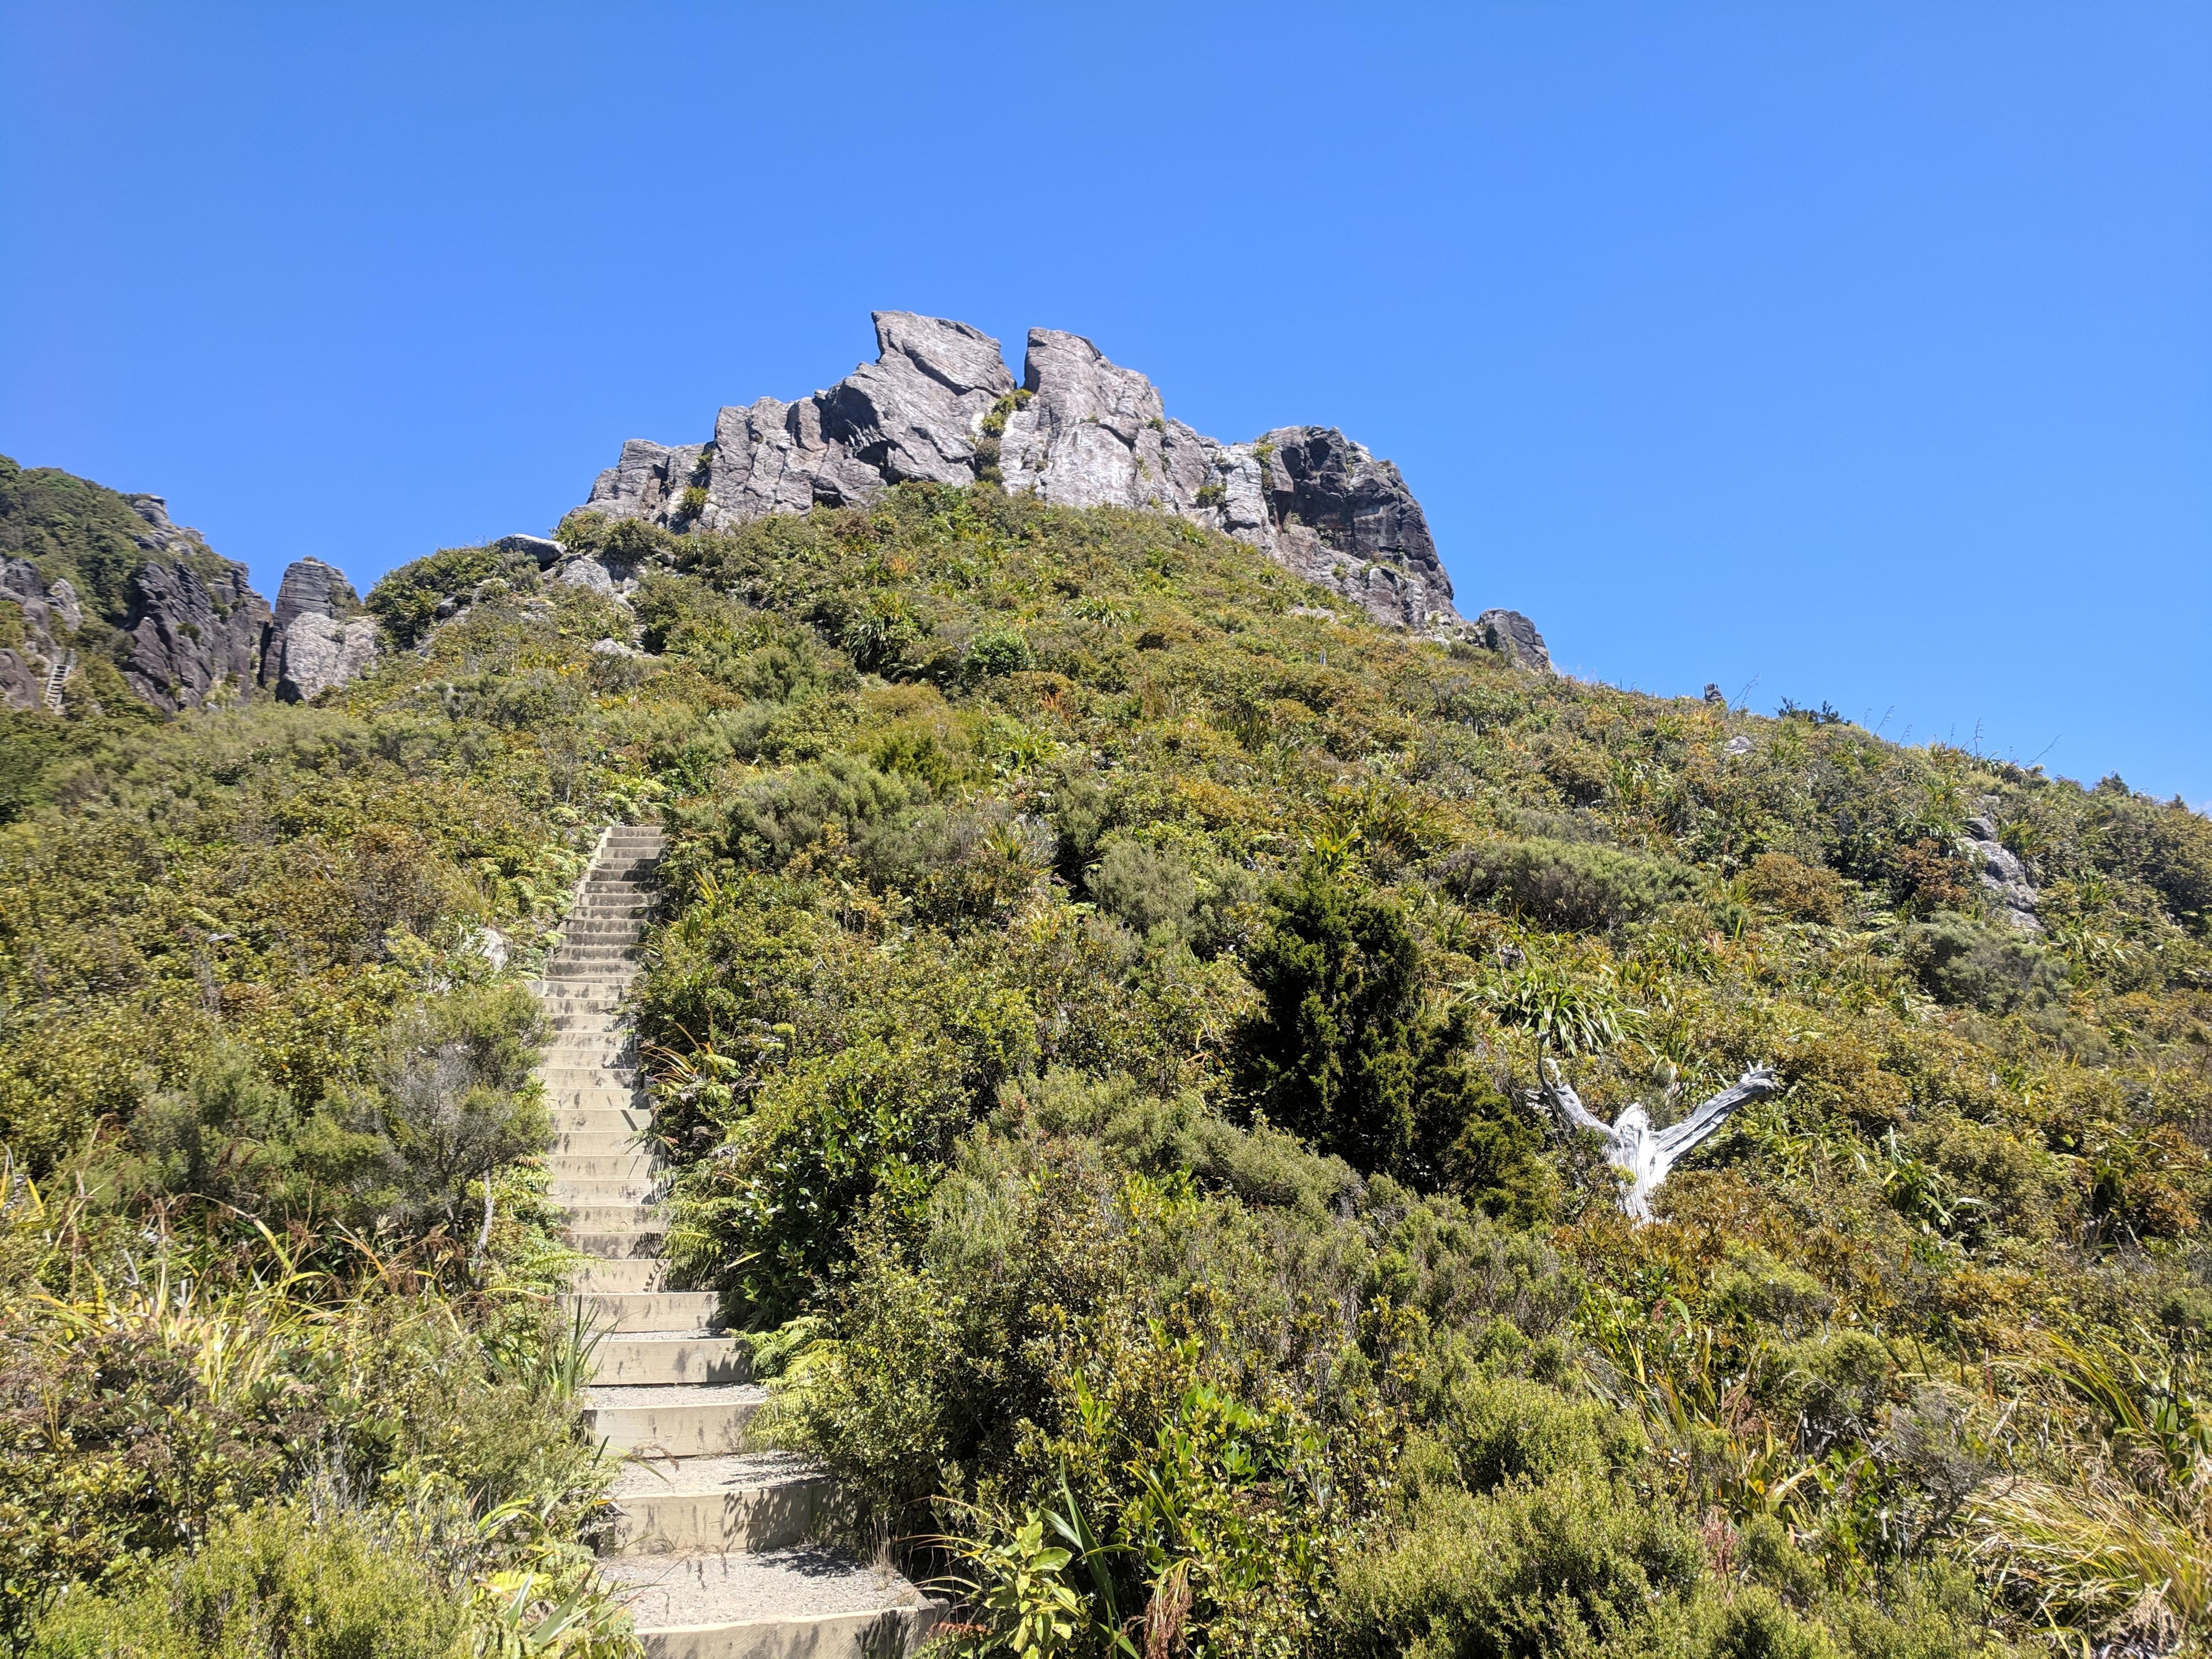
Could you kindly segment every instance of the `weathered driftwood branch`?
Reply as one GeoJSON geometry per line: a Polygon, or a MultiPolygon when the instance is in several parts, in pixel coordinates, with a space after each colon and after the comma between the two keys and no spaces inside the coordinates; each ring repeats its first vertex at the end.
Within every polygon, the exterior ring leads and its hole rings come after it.
{"type": "Polygon", "coordinates": [[[1778,1092],[1781,1085],[1771,1067],[1753,1066],[1738,1081],[1704,1103],[1680,1122],[1656,1131],[1643,1104],[1632,1103],[1611,1125],[1587,1109],[1553,1062],[1546,1061],[1543,1096],[1568,1127],[1592,1131],[1606,1138],[1606,1161],[1626,1174],[1629,1181],[1620,1199],[1624,1212],[1638,1221],[1650,1219],[1650,1199],[1680,1159],[1711,1136],[1743,1105],[1778,1092]]]}

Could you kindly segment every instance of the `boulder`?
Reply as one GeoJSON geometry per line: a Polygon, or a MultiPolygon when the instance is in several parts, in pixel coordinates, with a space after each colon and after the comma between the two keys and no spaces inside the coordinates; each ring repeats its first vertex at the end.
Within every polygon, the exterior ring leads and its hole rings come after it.
{"type": "MultiPolygon", "coordinates": [[[[771,397],[720,410],[711,442],[670,446],[632,439],[596,483],[584,508],[613,518],[636,518],[675,529],[720,530],[769,514],[863,504],[902,481],[963,485],[982,477],[1059,506],[1115,506],[1173,514],[1244,540],[1302,575],[1357,601],[1381,621],[1416,629],[1458,623],[1450,586],[1421,508],[1396,469],[1330,427],[1283,427],[1247,444],[1224,445],[1166,416],[1158,391],[1143,374],[1113,364],[1089,339],[1055,330],[1030,331],[1019,394],[994,338],[957,321],[888,311],[873,315],[879,356],[827,391],[789,404],[771,397]]],[[[572,578],[564,566],[558,579],[601,585],[589,572],[572,578]]],[[[618,592],[619,574],[602,572],[618,592]]]]}
{"type": "Polygon", "coordinates": [[[306,611],[295,617],[282,636],[276,693],[281,701],[307,702],[325,692],[343,686],[368,671],[379,653],[374,622],[363,616],[343,623],[318,611],[306,611]]]}
{"type": "Polygon", "coordinates": [[[339,569],[311,556],[290,563],[281,580],[276,605],[270,617],[261,662],[261,682],[284,702],[303,702],[357,678],[374,664],[379,647],[375,624],[365,614],[355,589],[339,569]]]}

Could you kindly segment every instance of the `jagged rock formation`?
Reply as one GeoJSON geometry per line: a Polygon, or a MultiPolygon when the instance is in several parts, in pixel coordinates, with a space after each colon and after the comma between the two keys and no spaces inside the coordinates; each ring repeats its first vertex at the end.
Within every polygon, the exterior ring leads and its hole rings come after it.
{"type": "Polygon", "coordinates": [[[131,578],[130,612],[121,627],[129,641],[126,657],[118,664],[128,685],[143,700],[167,713],[198,704],[220,684],[252,683],[261,660],[271,616],[267,604],[248,584],[246,568],[214,555],[197,532],[172,524],[161,496],[137,495],[129,501],[146,528],[134,538],[141,547],[164,556],[147,561],[131,578]]]}
{"type": "MultiPolygon", "coordinates": [[[[1224,445],[1170,418],[1147,377],[1110,362],[1088,339],[1054,330],[1031,330],[1018,389],[994,338],[964,324],[891,311],[874,314],[880,356],[830,389],[792,404],[769,398],[720,410],[711,442],[670,446],[632,440],[593,487],[586,509],[681,528],[719,529],[771,513],[861,503],[902,480],[964,484],[985,477],[1055,504],[1147,508],[1170,513],[1249,541],[1288,568],[1359,603],[1380,621],[1418,629],[1458,623],[1451,588],[1421,509],[1396,469],[1332,428],[1280,427],[1249,443],[1224,445]]],[[[562,565],[560,577],[621,592],[621,574],[562,565]]]]}
{"type": "Polygon", "coordinates": [[[319,560],[301,560],[287,569],[275,611],[250,585],[246,567],[216,555],[197,532],[173,524],[160,495],[120,494],[55,469],[24,469],[0,456],[0,547],[22,552],[0,555],[0,702],[12,708],[61,708],[66,684],[82,668],[112,666],[131,694],[167,714],[199,705],[221,687],[263,688],[283,698],[303,699],[359,676],[375,658],[377,633],[343,574],[319,560]]]}
{"type": "Polygon", "coordinates": [[[1546,644],[1531,620],[1520,612],[1504,609],[1486,610],[1475,621],[1474,632],[1480,642],[1519,665],[1543,673],[1554,672],[1546,644]]]}
{"type": "Polygon", "coordinates": [[[311,557],[291,563],[283,578],[261,665],[261,681],[283,701],[302,702],[360,677],[372,666],[379,651],[375,625],[362,611],[361,601],[342,572],[321,561],[311,557]]]}
{"type": "MultiPolygon", "coordinates": [[[[57,675],[66,678],[70,652],[64,641],[82,625],[82,609],[73,585],[63,577],[48,586],[35,566],[24,560],[0,556],[0,600],[11,602],[21,615],[20,638],[14,626],[0,635],[0,702],[11,709],[26,710],[46,705],[57,675]]],[[[15,621],[0,611],[0,627],[15,621]]]]}
{"type": "Polygon", "coordinates": [[[1980,879],[2012,926],[2020,932],[2040,935],[2045,931],[2038,914],[2039,895],[2021,860],[2002,843],[1996,828],[1988,816],[1977,816],[1966,822],[1965,849],[1974,862],[1980,879]]]}

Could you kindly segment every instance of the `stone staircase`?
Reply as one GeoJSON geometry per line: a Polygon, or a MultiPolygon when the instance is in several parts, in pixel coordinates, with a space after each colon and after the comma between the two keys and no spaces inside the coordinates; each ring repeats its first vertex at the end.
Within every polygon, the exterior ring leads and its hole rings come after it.
{"type": "Polygon", "coordinates": [[[906,1654],[925,1636],[940,1609],[896,1571],[808,1541],[827,1519],[830,1483],[800,1457],[749,1447],[748,1429],[765,1395],[751,1381],[745,1346],[715,1328],[713,1294],[664,1289],[659,1173],[623,997],[633,977],[662,835],[656,828],[615,826],[602,838],[578,902],[536,988],[556,1030],[541,1068],[554,1122],[550,1196],[568,1211],[570,1243],[591,1259],[572,1293],[602,1337],[585,1415],[590,1431],[632,1460],[613,1489],[620,1521],[601,1577],[626,1590],[649,1659],[843,1659],[843,1656],[906,1654]]]}

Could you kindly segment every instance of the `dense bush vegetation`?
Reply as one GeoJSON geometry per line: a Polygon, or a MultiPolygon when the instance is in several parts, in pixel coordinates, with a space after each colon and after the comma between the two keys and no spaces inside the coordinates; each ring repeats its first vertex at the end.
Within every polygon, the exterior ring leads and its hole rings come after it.
{"type": "MultiPolygon", "coordinates": [[[[532,1077],[543,1016],[519,981],[580,869],[597,823],[633,809],[643,770],[621,726],[629,705],[595,689],[587,644],[620,617],[574,599],[443,632],[426,658],[403,657],[341,707],[284,708],[254,700],[155,725],[116,699],[106,714],[9,718],[10,823],[0,826],[0,1642],[42,1652],[427,1654],[559,1620],[564,1602],[592,1593],[586,1537],[610,1473],[578,1431],[572,1400],[583,1352],[549,1310],[566,1267],[531,1161],[545,1143],[545,1115],[532,1077]]],[[[611,1606],[573,1625],[568,1651],[617,1653],[628,1640],[611,1606]]]]}
{"type": "MultiPolygon", "coordinates": [[[[558,1357],[507,1291],[551,1271],[527,1194],[529,1019],[489,963],[485,928],[520,962],[593,821],[656,804],[673,834],[643,999],[658,1121],[678,1174],[673,1254],[754,1339],[780,1433],[830,1462],[856,1496],[851,1525],[972,1586],[963,1641],[1078,1653],[1922,1656],[2196,1643],[2205,1627],[2212,1417],[2200,1376],[2211,1319],[2212,836],[2184,809],[1814,719],[1767,720],[1530,675],[1476,647],[1385,634],[1232,543],[1162,518],[1046,508],[980,485],[690,537],[577,517],[562,534],[642,578],[626,612],[481,549],[446,552],[387,578],[368,604],[410,653],[325,708],[211,711],[154,731],[52,723],[11,782],[0,1130],[33,1173],[86,1170],[87,1215],[199,1217],[196,1261],[246,1249],[222,1200],[295,1243],[353,1343],[404,1330],[433,1293],[474,1308],[450,1369],[525,1391],[558,1357]],[[1605,1115],[1636,1099],[1663,1124],[1755,1062],[1785,1083],[1668,1182],[1652,1225],[1626,1224],[1605,1164],[1528,1103],[1547,1058],[1605,1115]],[[1989,818],[2039,884],[2043,935],[2014,932],[1960,845],[1968,817],[1989,818]],[[408,1266],[398,1287],[365,1280],[338,1223],[408,1266]]],[[[285,1464],[245,1401],[221,1423],[240,1487],[106,1584],[46,1528],[40,1568],[156,1633],[191,1629],[218,1581],[242,1620],[289,1619],[287,1580],[253,1566],[257,1516],[366,1490],[329,1536],[334,1599],[462,1619],[483,1577],[453,1517],[558,1486],[563,1538],[588,1515],[553,1428],[507,1448],[438,1438],[435,1389],[364,1438],[337,1381],[307,1389],[343,1453],[285,1464]]],[[[64,1376],[78,1339],[55,1326],[22,1375],[64,1376]]],[[[98,1257],[89,1243],[40,1244],[40,1283],[98,1257]]],[[[50,1651],[88,1626],[43,1589],[50,1651]]]]}

